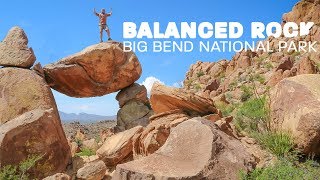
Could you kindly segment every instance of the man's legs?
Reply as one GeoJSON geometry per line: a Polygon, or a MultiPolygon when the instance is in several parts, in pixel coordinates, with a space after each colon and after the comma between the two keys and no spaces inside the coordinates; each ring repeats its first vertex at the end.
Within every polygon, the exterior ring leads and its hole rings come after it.
{"type": "Polygon", "coordinates": [[[107,26],[106,31],[108,36],[108,40],[111,40],[111,37],[109,28],[107,26]]]}
{"type": "Polygon", "coordinates": [[[103,28],[104,27],[100,26],[100,43],[103,42],[103,28]]]}

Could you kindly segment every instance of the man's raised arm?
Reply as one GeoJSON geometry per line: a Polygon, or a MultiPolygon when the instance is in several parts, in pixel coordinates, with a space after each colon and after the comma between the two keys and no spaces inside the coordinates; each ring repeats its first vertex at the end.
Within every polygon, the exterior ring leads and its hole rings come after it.
{"type": "Polygon", "coordinates": [[[96,11],[94,7],[93,13],[97,16],[99,16],[99,15],[96,11]]]}
{"type": "Polygon", "coordinates": [[[110,13],[107,13],[108,16],[111,16],[112,14],[112,7],[110,13]]]}

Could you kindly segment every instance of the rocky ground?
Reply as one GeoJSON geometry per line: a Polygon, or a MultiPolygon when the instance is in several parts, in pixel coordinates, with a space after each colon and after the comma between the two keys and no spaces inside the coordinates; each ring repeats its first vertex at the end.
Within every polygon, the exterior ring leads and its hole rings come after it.
{"type": "Polygon", "coordinates": [[[105,120],[107,121],[103,121],[92,123],[81,124],[81,123],[76,121],[74,122],[68,123],[64,123],[62,124],[66,137],[72,138],[75,137],[76,134],[79,129],[86,137],[90,139],[94,138],[95,139],[100,138],[100,133],[104,130],[115,127],[117,122],[113,120],[105,120]]]}
{"type": "Polygon", "coordinates": [[[303,0],[293,7],[292,11],[282,16],[285,22],[299,22],[312,20],[315,24],[309,35],[295,38],[268,38],[262,43],[270,43],[273,52],[259,52],[243,51],[237,54],[230,60],[221,60],[217,62],[198,62],[190,67],[182,88],[168,87],[157,83],[153,85],[149,100],[145,87],[134,83],[141,76],[141,67],[137,57],[132,53],[123,52],[121,43],[112,41],[91,46],[78,53],[62,59],[43,68],[39,64],[32,66],[35,60],[32,49],[27,46],[28,40],[22,29],[14,26],[0,45],[0,70],[0,154],[0,179],[15,177],[55,179],[240,179],[319,179],[320,165],[316,158],[320,156],[320,70],[320,44],[316,45],[317,52],[298,52],[290,51],[280,52],[275,49],[280,40],[297,43],[301,40],[308,41],[320,41],[320,0],[303,0]],[[62,126],[50,88],[73,97],[93,97],[119,91],[117,97],[120,109],[117,115],[117,122],[103,122],[87,125],[76,123],[67,124],[62,126]]]}

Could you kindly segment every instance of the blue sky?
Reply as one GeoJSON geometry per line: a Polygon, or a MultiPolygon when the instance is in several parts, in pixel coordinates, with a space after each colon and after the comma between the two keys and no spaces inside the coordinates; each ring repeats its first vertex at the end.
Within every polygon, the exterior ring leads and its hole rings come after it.
{"type": "MultiPolygon", "coordinates": [[[[195,1],[169,0],[156,1],[144,0],[135,1],[129,0],[53,0],[49,1],[37,0],[9,0],[1,3],[0,10],[0,38],[2,39],[10,28],[17,25],[23,28],[26,32],[29,38],[29,45],[33,48],[39,62],[43,65],[54,62],[64,57],[75,53],[92,44],[98,43],[99,39],[98,24],[98,19],[93,15],[92,10],[94,7],[98,10],[105,7],[108,12],[111,7],[113,8],[113,15],[108,19],[108,23],[111,30],[112,39],[119,41],[123,41],[122,34],[122,24],[126,21],[131,21],[138,24],[141,22],[146,21],[151,23],[157,21],[164,25],[171,21],[180,22],[200,22],[207,21],[211,22],[224,21],[237,21],[243,24],[245,28],[249,26],[251,22],[258,21],[266,23],[274,21],[280,22],[283,13],[290,11],[294,5],[299,0],[288,0],[284,1],[274,0],[264,1],[240,0],[199,0],[195,1]]],[[[209,61],[215,61],[225,58],[230,59],[234,53],[201,53],[195,51],[190,53],[137,53],[143,68],[143,74],[138,82],[141,83],[148,77],[155,77],[167,85],[171,86],[182,81],[189,67],[198,60],[209,61]]],[[[76,113],[83,112],[104,115],[115,115],[118,109],[118,104],[115,98],[115,94],[106,95],[102,97],[77,99],[68,97],[57,92],[54,93],[59,110],[70,113],[72,112],[76,113]]],[[[244,35],[241,40],[249,40],[249,36],[244,35]]]]}

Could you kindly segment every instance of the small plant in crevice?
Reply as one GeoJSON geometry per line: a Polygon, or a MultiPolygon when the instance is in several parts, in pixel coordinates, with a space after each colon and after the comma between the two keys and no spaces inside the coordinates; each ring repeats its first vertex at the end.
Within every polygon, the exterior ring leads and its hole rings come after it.
{"type": "Polygon", "coordinates": [[[42,159],[43,156],[35,155],[29,155],[28,158],[21,162],[16,166],[12,165],[8,165],[0,168],[0,179],[7,180],[26,180],[30,179],[28,172],[31,168],[35,167],[37,162],[41,159],[42,159]]]}
{"type": "Polygon", "coordinates": [[[78,157],[83,156],[91,156],[96,154],[92,149],[86,148],[81,148],[80,152],[75,154],[77,155],[75,156],[80,156],[78,157]]]}
{"type": "Polygon", "coordinates": [[[197,72],[197,77],[199,78],[204,75],[206,74],[202,71],[198,71],[200,72],[197,72]]]}

